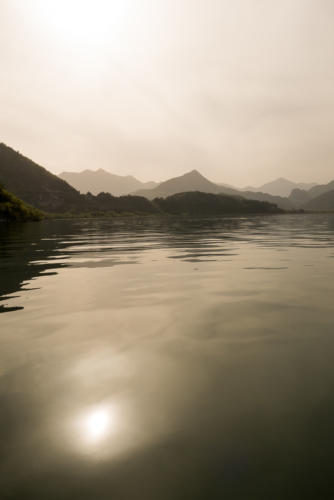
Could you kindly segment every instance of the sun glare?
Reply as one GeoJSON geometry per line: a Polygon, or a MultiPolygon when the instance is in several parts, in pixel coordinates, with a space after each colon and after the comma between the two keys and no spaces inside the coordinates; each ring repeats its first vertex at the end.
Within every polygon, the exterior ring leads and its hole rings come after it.
{"type": "Polygon", "coordinates": [[[62,40],[66,43],[70,43],[78,45],[96,46],[112,41],[116,41],[120,37],[124,38],[132,36],[129,27],[133,14],[134,4],[129,0],[40,0],[35,5],[35,12],[43,26],[50,30],[52,35],[62,40]]]}
{"type": "Polygon", "coordinates": [[[95,408],[87,412],[80,420],[80,432],[82,441],[88,444],[97,444],[107,437],[115,428],[115,416],[113,411],[111,407],[101,407],[95,408]]]}
{"type": "Polygon", "coordinates": [[[97,410],[90,415],[87,419],[86,426],[88,435],[94,440],[102,438],[107,432],[111,423],[110,414],[104,410],[97,410]]]}

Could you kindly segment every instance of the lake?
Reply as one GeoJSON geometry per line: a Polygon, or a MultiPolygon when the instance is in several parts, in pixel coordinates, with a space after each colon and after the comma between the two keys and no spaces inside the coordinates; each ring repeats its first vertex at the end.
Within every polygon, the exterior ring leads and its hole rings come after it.
{"type": "Polygon", "coordinates": [[[54,220],[0,227],[0,496],[7,499],[154,500],[237,500],[334,499],[334,215],[299,215],[208,219],[166,218],[127,218],[91,220],[54,220]]]}

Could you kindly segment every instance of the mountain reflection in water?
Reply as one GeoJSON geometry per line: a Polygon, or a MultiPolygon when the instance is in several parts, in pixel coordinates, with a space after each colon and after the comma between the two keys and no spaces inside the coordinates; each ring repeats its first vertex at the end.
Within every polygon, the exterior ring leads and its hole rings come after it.
{"type": "Polygon", "coordinates": [[[0,498],[132,500],[225,499],[333,499],[334,491],[332,475],[334,399],[333,339],[334,245],[334,217],[330,215],[285,215],[262,217],[236,217],[216,219],[147,218],[47,221],[38,223],[0,227],[0,313],[0,439],[0,498]]]}

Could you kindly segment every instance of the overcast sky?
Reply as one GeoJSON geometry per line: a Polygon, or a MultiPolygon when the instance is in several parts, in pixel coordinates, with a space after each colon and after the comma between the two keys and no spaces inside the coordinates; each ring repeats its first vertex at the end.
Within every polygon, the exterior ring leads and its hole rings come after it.
{"type": "Polygon", "coordinates": [[[258,185],[282,175],[296,181],[328,182],[334,175],[334,0],[37,0],[0,0],[0,139],[55,173],[102,168],[121,175],[132,174],[142,180],[163,180],[195,168],[212,180],[241,186],[249,184],[258,185]]]}

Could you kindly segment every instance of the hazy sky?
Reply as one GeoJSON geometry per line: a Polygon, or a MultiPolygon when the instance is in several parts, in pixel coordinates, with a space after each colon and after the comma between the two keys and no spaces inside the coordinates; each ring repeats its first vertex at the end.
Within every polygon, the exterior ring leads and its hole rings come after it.
{"type": "Polygon", "coordinates": [[[212,180],[239,185],[260,184],[279,176],[285,176],[293,180],[327,182],[334,177],[334,0],[0,0],[0,139],[53,172],[103,168],[122,175],[132,174],[143,180],[163,180],[195,168],[212,180]]]}

